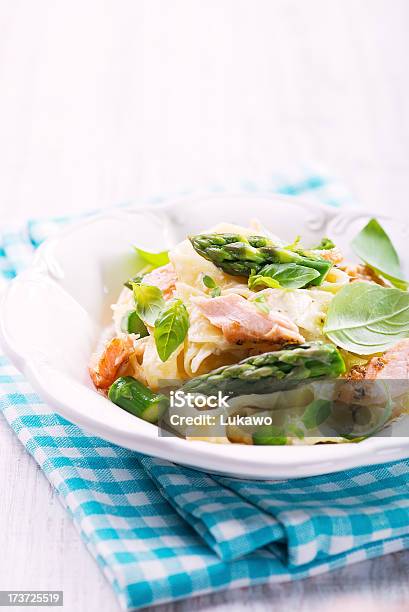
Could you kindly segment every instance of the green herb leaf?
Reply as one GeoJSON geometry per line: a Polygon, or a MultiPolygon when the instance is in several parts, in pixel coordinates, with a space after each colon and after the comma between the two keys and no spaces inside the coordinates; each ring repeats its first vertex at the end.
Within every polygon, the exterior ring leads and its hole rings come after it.
{"type": "Polygon", "coordinates": [[[280,283],[276,280],[272,278],[258,274],[254,274],[249,277],[248,282],[248,286],[250,290],[254,290],[268,288],[279,288],[281,287],[280,283]]]}
{"type": "Polygon", "coordinates": [[[168,303],[159,315],[155,323],[154,337],[158,355],[164,363],[171,355],[183,342],[187,333],[189,325],[189,318],[187,310],[185,306],[181,300],[175,299],[168,303]]]}
{"type": "Polygon", "coordinates": [[[304,287],[320,276],[319,272],[313,268],[308,267],[293,263],[286,263],[282,264],[278,263],[276,264],[270,264],[265,266],[255,275],[250,276],[249,281],[249,288],[252,289],[264,286],[266,287],[279,288],[277,287],[294,289],[304,287]]]}
{"type": "Polygon", "coordinates": [[[146,251],[137,247],[133,247],[139,256],[144,264],[149,265],[151,270],[160,267],[169,263],[169,251],[164,251],[156,253],[152,252],[146,251]]]}
{"type": "Polygon", "coordinates": [[[288,440],[283,431],[277,427],[273,425],[265,425],[258,428],[252,435],[253,445],[286,445],[288,440]]]}
{"type": "Polygon", "coordinates": [[[138,284],[139,284],[142,282],[143,276],[139,275],[138,275],[127,280],[124,284],[128,289],[132,290],[133,288],[133,283],[138,284]]]}
{"type": "Polygon", "coordinates": [[[406,290],[409,285],[403,278],[403,276],[398,255],[388,235],[376,219],[371,219],[368,223],[352,241],[351,245],[356,254],[368,265],[381,275],[387,279],[398,288],[406,290]]]}
{"type": "Polygon", "coordinates": [[[211,297],[217,297],[221,295],[221,290],[219,286],[218,286],[213,278],[208,275],[204,275],[202,278],[203,283],[207,288],[212,289],[211,293],[211,297]]]}
{"type": "Polygon", "coordinates": [[[137,313],[144,323],[148,325],[153,326],[159,314],[165,306],[165,301],[162,292],[158,287],[142,284],[132,283],[134,297],[137,313]]]}
{"type": "Polygon", "coordinates": [[[125,314],[121,321],[121,330],[126,333],[139,334],[140,338],[145,337],[150,334],[149,333],[144,323],[136,311],[137,310],[130,311],[125,314]]]}
{"type": "Polygon", "coordinates": [[[217,285],[215,281],[212,277],[208,275],[204,275],[202,278],[202,281],[206,288],[213,289],[217,287],[217,285]]]}
{"type": "Polygon", "coordinates": [[[320,399],[316,399],[307,405],[301,420],[308,431],[309,430],[316,429],[320,425],[327,419],[331,412],[331,401],[327,400],[320,399]]]}
{"type": "Polygon", "coordinates": [[[168,251],[164,251],[159,253],[152,253],[136,247],[134,247],[135,251],[137,254],[137,259],[136,266],[139,274],[127,280],[124,284],[126,287],[132,290],[134,283],[139,284],[142,282],[144,275],[150,272],[154,269],[160,267],[169,263],[168,251]]]}
{"type": "Polygon", "coordinates": [[[258,310],[264,314],[269,314],[270,310],[266,301],[266,299],[264,295],[259,295],[261,296],[256,297],[253,301],[258,310]]]}
{"type": "Polygon", "coordinates": [[[335,248],[335,244],[331,239],[327,237],[323,237],[321,241],[318,245],[311,248],[311,250],[329,250],[335,248]]]}
{"type": "Polygon", "coordinates": [[[337,345],[351,352],[360,355],[368,355],[384,351],[401,339],[409,337],[409,294],[395,288],[386,288],[375,284],[363,282],[355,282],[345,286],[338,292],[330,303],[324,328],[324,333],[337,345]]]}
{"type": "Polygon", "coordinates": [[[291,423],[287,425],[286,430],[287,435],[294,436],[301,440],[305,438],[305,434],[303,430],[298,426],[294,423],[291,423]]]}
{"type": "Polygon", "coordinates": [[[301,239],[301,235],[297,235],[293,242],[290,244],[285,246],[284,248],[288,250],[295,251],[299,248],[301,239]]]}

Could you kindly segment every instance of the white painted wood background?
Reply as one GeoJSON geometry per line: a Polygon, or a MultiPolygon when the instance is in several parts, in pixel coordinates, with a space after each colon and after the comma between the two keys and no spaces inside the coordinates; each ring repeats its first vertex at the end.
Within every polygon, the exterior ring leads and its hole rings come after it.
{"type": "MultiPolygon", "coordinates": [[[[266,179],[273,171],[319,161],[348,185],[357,201],[375,212],[387,211],[408,217],[409,195],[409,0],[101,0],[0,0],[0,216],[7,220],[42,215],[70,213],[163,193],[170,194],[216,184],[237,184],[241,178],[266,179]]],[[[117,611],[115,597],[86,550],[43,475],[0,419],[0,589],[65,589],[66,611],[117,611]]],[[[303,582],[219,594],[160,608],[164,610],[204,610],[233,611],[245,606],[253,611],[362,609],[407,609],[409,600],[409,553],[400,553],[303,582]]]]}

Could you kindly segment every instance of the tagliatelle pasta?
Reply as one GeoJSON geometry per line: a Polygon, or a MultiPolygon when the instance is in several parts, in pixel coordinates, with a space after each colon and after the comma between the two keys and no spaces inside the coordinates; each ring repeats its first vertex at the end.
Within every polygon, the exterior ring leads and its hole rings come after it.
{"type": "MultiPolygon", "coordinates": [[[[158,422],[161,407],[175,388],[208,398],[219,392],[231,397],[227,416],[272,419],[267,429],[245,429],[235,423],[222,424],[216,432],[208,422],[203,430],[180,427],[189,439],[250,444],[302,444],[307,430],[309,443],[346,441],[342,436],[317,433],[317,427],[326,416],[333,386],[331,379],[357,380],[375,379],[394,370],[387,359],[409,359],[408,321],[401,318],[409,307],[401,274],[396,265],[396,253],[390,255],[392,261],[385,276],[378,268],[365,276],[365,284],[344,262],[340,249],[327,237],[318,245],[303,247],[299,236],[286,243],[255,220],[245,227],[229,223],[221,223],[203,233],[188,237],[166,253],[145,253],[144,267],[128,280],[113,307],[113,332],[107,332],[90,369],[93,382],[117,404],[147,421],[158,422]],[[378,331],[377,319],[361,322],[361,308],[357,307],[357,324],[345,294],[362,296],[368,305],[375,286],[380,305],[392,299],[397,315],[386,313],[378,331]],[[390,346],[394,333],[401,340],[392,351],[383,353],[384,363],[370,353],[368,346],[390,346]],[[347,326],[346,331],[337,323],[344,318],[347,326]],[[348,313],[338,312],[340,302],[348,313]],[[294,389],[294,381],[304,383],[294,389]],[[400,289],[387,289],[395,283],[400,289]],[[362,353],[356,350],[362,341],[362,353]]],[[[368,231],[379,234],[384,250],[389,248],[382,228],[374,223],[368,231]]],[[[365,235],[359,242],[361,252],[367,252],[365,235]]],[[[223,416],[223,406],[211,414],[223,416]]],[[[197,412],[190,406],[189,415],[197,412]]],[[[368,320],[371,309],[366,306],[368,320]]]]}
{"type": "Polygon", "coordinates": [[[164,381],[168,382],[170,381],[179,380],[183,378],[178,362],[178,358],[183,350],[183,346],[180,346],[171,356],[166,362],[162,362],[159,357],[155,344],[153,336],[150,336],[145,343],[142,365],[142,370],[147,384],[151,389],[156,390],[163,386],[164,381]]]}
{"type": "MultiPolygon", "coordinates": [[[[265,295],[267,304],[274,310],[282,312],[298,325],[306,339],[322,339],[322,325],[326,310],[331,298],[331,292],[343,282],[348,280],[348,276],[339,270],[332,269],[325,280],[325,290],[309,289],[284,290],[278,289],[267,289],[258,292],[250,290],[247,284],[247,279],[226,274],[215,265],[198,254],[189,240],[184,240],[169,251],[169,259],[175,270],[177,279],[174,297],[179,298],[185,305],[189,315],[189,329],[183,347],[179,348],[177,355],[183,354],[182,368],[175,355],[166,366],[162,364],[151,340],[145,343],[145,352],[141,369],[148,384],[154,388],[158,388],[160,380],[172,379],[181,381],[217,364],[219,366],[238,361],[253,352],[260,346],[259,342],[252,343],[246,342],[244,347],[240,344],[236,345],[226,340],[221,329],[210,322],[191,299],[198,296],[208,297],[208,292],[203,283],[203,277],[208,274],[220,290],[220,296],[235,294],[239,295],[251,302],[265,295]]],[[[255,233],[276,240],[280,245],[285,244],[260,225],[257,221],[252,221],[252,227],[244,227],[228,223],[221,223],[209,230],[214,233],[235,234],[250,236],[255,233]]],[[[126,312],[133,307],[133,296],[131,290],[124,288],[120,295],[117,303],[113,305],[113,316],[116,333],[121,333],[121,322],[126,312]]]]}
{"type": "Polygon", "coordinates": [[[215,266],[211,262],[205,261],[195,252],[188,240],[184,240],[173,248],[169,254],[169,258],[175,269],[178,281],[198,290],[204,289],[201,279],[204,274],[209,275],[215,279],[216,283],[223,284],[225,281],[225,275],[215,266]]]}
{"type": "Polygon", "coordinates": [[[333,267],[328,273],[326,277],[321,286],[322,290],[329,291],[335,293],[341,289],[344,286],[350,282],[350,278],[347,273],[339,268],[333,267]]]}
{"type": "MultiPolygon", "coordinates": [[[[154,388],[158,388],[160,380],[172,379],[181,381],[206,369],[206,361],[209,369],[216,361],[219,366],[230,363],[235,357],[239,360],[257,350],[259,342],[253,344],[246,342],[246,346],[232,344],[226,340],[221,329],[212,324],[202,313],[191,299],[197,296],[208,297],[208,292],[203,283],[203,277],[208,274],[220,290],[220,296],[236,294],[252,302],[263,296],[270,308],[283,313],[298,326],[307,340],[323,338],[322,328],[326,310],[333,294],[344,284],[349,281],[348,274],[334,267],[330,270],[321,288],[297,289],[293,290],[268,288],[260,291],[251,291],[247,284],[247,279],[226,274],[215,265],[198,254],[189,240],[184,240],[169,251],[169,259],[175,270],[177,279],[174,297],[181,299],[185,305],[189,315],[189,329],[183,346],[166,364],[162,364],[155,348],[153,340],[143,341],[145,353],[139,372],[144,372],[144,377],[147,383],[154,388]],[[183,367],[178,366],[177,356],[182,353],[183,357],[183,367]]],[[[218,234],[237,234],[249,237],[255,233],[274,240],[281,245],[285,244],[254,219],[250,228],[228,223],[220,223],[208,231],[218,234]]],[[[132,291],[124,287],[117,302],[112,306],[116,334],[122,333],[121,322],[124,316],[134,305],[132,291]]]]}
{"type": "Polygon", "coordinates": [[[266,301],[270,308],[281,312],[287,315],[290,319],[296,323],[307,340],[317,340],[323,338],[322,328],[328,306],[333,296],[328,292],[313,288],[309,289],[299,289],[282,291],[282,289],[266,289],[248,299],[253,300],[261,295],[265,296],[266,301]]]}

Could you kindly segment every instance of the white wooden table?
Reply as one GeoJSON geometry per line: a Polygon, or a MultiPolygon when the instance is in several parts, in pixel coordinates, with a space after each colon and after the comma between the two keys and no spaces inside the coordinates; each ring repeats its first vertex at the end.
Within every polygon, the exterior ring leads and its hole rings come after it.
{"type": "MultiPolygon", "coordinates": [[[[348,185],[357,201],[375,212],[387,211],[408,217],[409,193],[409,1],[401,0],[72,0],[68,3],[43,0],[0,0],[0,216],[9,220],[31,216],[70,213],[159,194],[167,194],[214,185],[237,185],[241,178],[265,180],[273,171],[319,160],[348,185]]],[[[0,418],[0,589],[65,589],[66,610],[107,612],[119,609],[113,595],[42,474],[0,418]]],[[[219,594],[162,608],[168,610],[215,609],[226,611],[245,607],[255,610],[335,610],[350,605],[352,609],[408,609],[409,553],[399,553],[303,582],[219,594]]]]}

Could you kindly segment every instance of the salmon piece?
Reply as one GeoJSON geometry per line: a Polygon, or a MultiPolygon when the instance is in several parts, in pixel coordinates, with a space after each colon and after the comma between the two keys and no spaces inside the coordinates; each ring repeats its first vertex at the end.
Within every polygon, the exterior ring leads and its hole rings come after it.
{"type": "Polygon", "coordinates": [[[106,345],[102,352],[93,355],[89,369],[90,376],[95,386],[100,389],[104,389],[108,387],[115,381],[120,367],[126,363],[134,351],[133,341],[128,337],[121,338],[119,337],[114,337],[106,345]]]}
{"type": "MultiPolygon", "coordinates": [[[[366,366],[356,366],[352,369],[347,378],[351,381],[351,385],[344,385],[341,390],[340,399],[347,403],[355,401],[363,405],[380,404],[390,398],[395,399],[403,395],[407,396],[409,388],[409,338],[400,341],[379,357],[373,357],[366,366]],[[376,380],[387,380],[391,381],[384,387],[376,385],[376,380]]],[[[394,409],[393,416],[397,416],[400,409],[399,405],[394,409]]]]}
{"type": "Polygon", "coordinates": [[[380,357],[375,357],[369,362],[365,376],[365,380],[389,380],[388,384],[385,381],[386,390],[381,388],[371,389],[370,395],[375,396],[377,401],[379,401],[379,397],[385,401],[392,399],[393,403],[392,420],[398,417],[407,410],[408,403],[409,381],[409,339],[405,339],[400,341],[387,351],[380,357]]]}
{"type": "Polygon", "coordinates": [[[355,365],[357,366],[353,366],[347,376],[348,379],[354,381],[360,381],[365,379],[366,373],[366,366],[364,365],[355,365]]]}
{"type": "Polygon", "coordinates": [[[380,357],[376,357],[372,358],[367,367],[365,375],[365,379],[369,380],[380,379],[393,379],[397,381],[409,379],[409,339],[405,339],[400,341],[380,357]]]}
{"type": "Polygon", "coordinates": [[[215,326],[221,329],[226,340],[231,343],[240,344],[246,341],[268,341],[280,345],[288,343],[303,343],[304,339],[300,334],[297,326],[287,317],[275,310],[267,314],[262,313],[254,304],[237,294],[231,294],[214,298],[206,298],[198,297],[192,298],[192,302],[197,306],[205,317],[215,326]]]}
{"type": "Polygon", "coordinates": [[[175,270],[172,264],[169,263],[154,270],[143,277],[143,284],[156,286],[161,290],[163,294],[165,299],[171,298],[175,289],[175,285],[177,278],[175,270]]]}
{"type": "Polygon", "coordinates": [[[350,276],[352,282],[360,281],[373,282],[379,285],[386,287],[391,286],[386,282],[373,270],[365,264],[351,265],[340,266],[340,269],[345,272],[350,276]]]}

